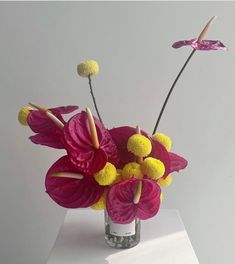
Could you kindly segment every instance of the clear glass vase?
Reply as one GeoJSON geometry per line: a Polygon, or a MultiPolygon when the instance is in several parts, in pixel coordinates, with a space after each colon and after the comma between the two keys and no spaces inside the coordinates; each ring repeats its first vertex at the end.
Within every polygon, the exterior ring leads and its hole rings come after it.
{"type": "Polygon", "coordinates": [[[113,248],[124,249],[130,248],[135,246],[139,243],[140,239],[140,221],[138,218],[129,224],[119,224],[112,222],[106,210],[104,210],[105,230],[105,241],[107,245],[113,248]]]}

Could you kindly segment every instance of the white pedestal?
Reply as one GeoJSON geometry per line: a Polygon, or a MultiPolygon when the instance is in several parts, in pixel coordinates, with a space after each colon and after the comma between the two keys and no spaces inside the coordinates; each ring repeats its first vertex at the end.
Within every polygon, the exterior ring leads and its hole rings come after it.
{"type": "Polygon", "coordinates": [[[104,218],[103,211],[96,211],[89,209],[83,210],[68,210],[66,217],[55,243],[48,260],[48,264],[108,264],[195,264],[199,263],[193,249],[181,219],[177,210],[166,210],[162,209],[155,217],[145,221],[141,221],[141,241],[135,248],[121,250],[119,249],[112,249],[105,245],[104,238],[104,218]]]}

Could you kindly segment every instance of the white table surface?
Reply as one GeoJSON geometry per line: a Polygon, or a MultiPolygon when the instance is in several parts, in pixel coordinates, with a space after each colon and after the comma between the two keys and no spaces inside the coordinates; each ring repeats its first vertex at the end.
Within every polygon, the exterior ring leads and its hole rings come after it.
{"type": "Polygon", "coordinates": [[[135,247],[123,250],[110,248],[104,243],[104,222],[103,211],[96,211],[89,209],[77,210],[68,210],[68,211],[47,263],[50,264],[101,264],[152,264],[197,264],[199,263],[193,249],[186,231],[177,210],[169,210],[161,209],[157,216],[145,221],[141,221],[141,242],[135,247]]]}

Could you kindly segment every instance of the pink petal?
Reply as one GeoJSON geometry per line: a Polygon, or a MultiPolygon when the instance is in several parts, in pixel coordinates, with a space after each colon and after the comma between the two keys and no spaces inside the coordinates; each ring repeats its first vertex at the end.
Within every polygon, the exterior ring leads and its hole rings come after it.
{"type": "Polygon", "coordinates": [[[83,112],[77,114],[70,119],[66,124],[64,128],[64,143],[67,151],[71,160],[76,167],[81,171],[87,174],[93,174],[103,168],[106,162],[109,161],[115,165],[118,161],[117,149],[109,133],[97,118],[94,118],[95,121],[100,148],[98,150],[94,148],[92,142],[91,138],[88,118],[87,113],[83,111],[83,112]]]}
{"type": "Polygon", "coordinates": [[[169,154],[170,158],[170,163],[171,165],[169,174],[170,173],[177,171],[178,172],[186,167],[188,163],[187,160],[180,156],[174,153],[170,152],[169,154]]]}
{"type": "Polygon", "coordinates": [[[160,207],[160,199],[161,189],[155,181],[147,179],[142,179],[142,191],[139,203],[134,205],[133,201],[134,197],[138,183],[138,179],[132,178],[134,179],[126,180],[122,181],[112,186],[109,190],[107,196],[106,208],[110,217],[114,222],[122,224],[126,224],[132,222],[135,218],[139,218],[143,220],[150,218],[156,215],[160,207]]]}
{"type": "Polygon", "coordinates": [[[173,43],[172,47],[178,49],[176,48],[181,48],[183,46],[190,46],[198,39],[194,39],[190,40],[186,40],[178,41],[174,43],[173,43]]]}
{"type": "Polygon", "coordinates": [[[45,187],[46,185],[46,191],[53,200],[58,204],[66,208],[81,208],[88,207],[97,202],[101,196],[105,188],[101,186],[93,179],[95,178],[88,176],[84,175],[84,178],[80,180],[78,179],[66,178],[51,176],[52,173],[65,171],[68,172],[75,172],[79,173],[70,161],[68,156],[64,156],[54,163],[49,170],[46,176],[45,187]]]}
{"type": "Polygon", "coordinates": [[[78,106],[74,105],[67,105],[69,106],[64,106],[53,108],[48,109],[52,111],[52,113],[57,114],[68,114],[72,112],[73,112],[79,108],[78,106]]]}
{"type": "Polygon", "coordinates": [[[40,133],[30,137],[28,138],[35,144],[45,145],[46,146],[58,149],[63,149],[64,147],[64,146],[61,140],[61,134],[55,133],[40,133]]]}
{"type": "Polygon", "coordinates": [[[227,50],[227,49],[222,42],[221,42],[217,40],[203,40],[200,42],[195,42],[191,44],[193,45],[191,45],[194,49],[203,51],[216,50],[227,50]]]}
{"type": "Polygon", "coordinates": [[[204,51],[215,50],[227,50],[227,49],[221,41],[215,40],[203,40],[199,42],[198,42],[196,38],[195,39],[187,40],[180,41],[173,43],[172,47],[175,48],[180,48],[183,46],[190,46],[195,49],[198,50],[204,51]]]}
{"type": "Polygon", "coordinates": [[[84,152],[74,151],[68,151],[68,153],[70,157],[71,162],[81,171],[90,175],[92,175],[102,169],[105,165],[107,161],[107,156],[103,150],[101,149],[92,149],[94,150],[84,152]]]}
{"type": "MultiPolygon", "coordinates": [[[[52,120],[48,118],[45,114],[37,110],[32,110],[34,111],[31,111],[27,119],[30,129],[31,128],[33,132],[38,133],[48,133],[52,131],[54,132],[54,131],[59,129],[52,120]]],[[[58,119],[64,123],[65,123],[61,115],[57,114],[55,114],[58,119]]]]}
{"type": "MultiPolygon", "coordinates": [[[[49,132],[55,129],[59,129],[58,128],[53,121],[49,119],[46,115],[38,110],[34,110],[32,111],[31,111],[28,117],[27,121],[31,129],[36,133],[44,133],[49,132]]],[[[74,111],[79,107],[75,106],[63,106],[61,107],[51,108],[49,109],[58,119],[64,123],[65,123],[64,119],[62,118],[62,114],[67,114],[74,111]]]]}

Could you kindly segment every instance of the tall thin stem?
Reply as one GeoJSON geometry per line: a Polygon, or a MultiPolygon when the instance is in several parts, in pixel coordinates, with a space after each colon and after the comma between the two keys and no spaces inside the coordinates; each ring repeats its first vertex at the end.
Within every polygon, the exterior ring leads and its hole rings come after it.
{"type": "MultiPolygon", "coordinates": [[[[193,50],[190,54],[180,71],[177,76],[171,87],[165,100],[159,115],[156,123],[152,134],[156,134],[155,133],[157,129],[163,113],[168,101],[171,94],[177,82],[184,70],[190,60],[194,54],[196,50],[197,49],[193,49],[193,50]]],[[[213,16],[208,22],[201,32],[197,40],[199,42],[203,40],[206,34],[211,26],[213,22],[216,18],[216,16],[213,16]]]]}
{"type": "Polygon", "coordinates": [[[101,121],[102,124],[103,122],[99,113],[98,107],[97,106],[95,97],[93,91],[91,80],[91,76],[89,74],[88,77],[89,82],[90,92],[92,97],[96,112],[100,121],[101,121]]]}
{"type": "Polygon", "coordinates": [[[152,134],[155,134],[156,131],[160,122],[161,118],[168,101],[173,90],[177,82],[184,70],[187,65],[194,54],[196,50],[197,49],[193,49],[193,50],[190,54],[183,66],[178,74],[171,87],[166,98],[162,107],[156,123],[152,134]]]}

